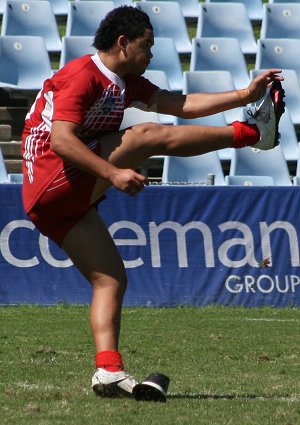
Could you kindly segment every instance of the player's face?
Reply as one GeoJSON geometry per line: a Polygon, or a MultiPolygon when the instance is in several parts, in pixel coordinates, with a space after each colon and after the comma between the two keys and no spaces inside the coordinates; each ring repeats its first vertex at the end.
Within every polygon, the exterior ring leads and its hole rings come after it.
{"type": "Polygon", "coordinates": [[[142,75],[145,71],[150,62],[152,57],[151,49],[154,43],[154,37],[153,33],[150,29],[146,29],[144,35],[128,43],[127,49],[126,50],[127,54],[127,58],[128,72],[138,75],[142,75]]]}

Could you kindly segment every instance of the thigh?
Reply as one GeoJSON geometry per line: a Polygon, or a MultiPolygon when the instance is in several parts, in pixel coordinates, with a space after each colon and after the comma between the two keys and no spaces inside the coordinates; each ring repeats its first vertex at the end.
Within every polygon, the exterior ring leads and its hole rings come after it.
{"type": "Polygon", "coordinates": [[[102,276],[109,276],[120,283],[126,281],[125,271],[122,259],[105,224],[95,208],[91,208],[87,214],[67,233],[62,243],[62,247],[76,266],[81,272],[90,282],[102,276]]]}

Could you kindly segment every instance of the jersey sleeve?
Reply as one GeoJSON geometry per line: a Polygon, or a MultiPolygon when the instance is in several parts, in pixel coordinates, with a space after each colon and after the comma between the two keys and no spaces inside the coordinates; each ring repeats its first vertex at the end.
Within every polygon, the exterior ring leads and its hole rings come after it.
{"type": "MultiPolygon", "coordinates": [[[[145,109],[150,106],[150,101],[152,96],[156,91],[160,90],[159,87],[152,83],[147,79],[141,76],[129,75],[125,75],[126,91],[125,108],[132,106],[141,105],[145,104],[145,109]]],[[[141,109],[144,109],[142,106],[141,109]]]]}

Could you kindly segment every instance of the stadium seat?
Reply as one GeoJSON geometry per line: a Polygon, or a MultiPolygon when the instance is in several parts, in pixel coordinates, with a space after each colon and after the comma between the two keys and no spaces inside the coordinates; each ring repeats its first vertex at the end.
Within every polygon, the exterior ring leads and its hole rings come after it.
{"type": "Polygon", "coordinates": [[[11,183],[22,184],[23,182],[23,174],[21,173],[8,173],[8,179],[9,183],[11,183]]]}
{"type": "MultiPolygon", "coordinates": [[[[164,89],[170,91],[170,85],[166,74],[164,71],[154,70],[146,70],[143,76],[156,85],[161,89],[164,89]]],[[[159,119],[162,124],[174,124],[175,120],[175,117],[171,115],[159,114],[159,119]]]]}
{"type": "Polygon", "coordinates": [[[179,4],[173,1],[145,1],[143,2],[136,2],[136,7],[147,13],[154,29],[154,33],[155,37],[163,37],[172,38],[175,44],[177,52],[180,54],[191,52],[191,44],[186,23],[179,4]]]}
{"type": "MultiPolygon", "coordinates": [[[[184,18],[198,18],[199,12],[199,4],[198,0],[172,0],[174,1],[178,3],[179,3],[184,18]]],[[[157,1],[155,0],[143,0],[146,1],[157,1]]],[[[170,1],[168,0],[160,0],[163,1],[170,1]]]]}
{"type": "Polygon", "coordinates": [[[68,4],[70,0],[49,0],[49,1],[51,5],[55,16],[66,16],[68,12],[68,4]]]}
{"type": "Polygon", "coordinates": [[[270,68],[287,69],[294,69],[296,72],[299,79],[300,77],[300,56],[296,53],[300,51],[300,39],[288,39],[278,38],[276,39],[262,39],[258,40],[258,49],[256,57],[255,65],[255,69],[266,69],[270,68]]]}
{"type": "Polygon", "coordinates": [[[287,3],[269,4],[264,4],[263,11],[263,17],[261,27],[260,35],[260,39],[271,38],[300,38],[300,2],[296,4],[287,3]]]}
{"type": "Polygon", "coordinates": [[[9,183],[9,180],[5,163],[2,153],[1,148],[0,147],[0,184],[3,183],[9,183]]]}
{"type": "Polygon", "coordinates": [[[248,15],[245,5],[241,3],[201,3],[199,6],[199,14],[196,32],[196,38],[209,37],[218,37],[235,38],[239,41],[243,54],[256,54],[257,46],[251,22],[248,15]]]}
{"type": "Polygon", "coordinates": [[[299,0],[269,0],[269,3],[299,3],[299,0]]]}
{"type": "Polygon", "coordinates": [[[293,183],[295,186],[299,186],[300,184],[300,144],[298,144],[297,155],[298,155],[297,159],[296,174],[293,178],[293,183]]]}
{"type": "Polygon", "coordinates": [[[250,83],[250,79],[245,58],[241,50],[240,44],[236,38],[229,38],[221,37],[217,38],[213,37],[204,37],[202,38],[194,38],[192,41],[192,48],[190,66],[190,71],[196,71],[200,70],[202,71],[225,70],[230,72],[236,89],[246,88],[250,83]]]}
{"type": "MultiPolygon", "coordinates": [[[[234,82],[231,75],[229,71],[185,71],[183,74],[183,92],[184,94],[201,92],[205,93],[222,92],[228,91],[235,90],[234,82]]],[[[227,123],[231,123],[236,120],[239,120],[241,116],[241,108],[235,108],[227,111],[224,111],[224,115],[227,123]]]]}
{"type": "MultiPolygon", "coordinates": [[[[213,126],[226,126],[227,124],[223,111],[219,113],[203,117],[201,117],[193,119],[187,119],[176,117],[175,121],[175,125],[190,125],[213,126]]],[[[232,152],[232,148],[224,148],[226,149],[219,150],[217,151],[218,157],[219,157],[221,161],[226,160],[231,160],[232,152]]]]}
{"type": "MultiPolygon", "coordinates": [[[[117,7],[124,5],[130,6],[134,6],[134,0],[101,0],[104,1],[113,1],[116,8],[117,7]]],[[[79,1],[85,1],[83,0],[76,0],[79,1]]],[[[90,0],[85,0],[88,1],[92,1],[90,0]]],[[[95,0],[91,0],[93,1],[95,0]]]]}
{"type": "Polygon", "coordinates": [[[8,89],[29,90],[38,90],[42,87],[44,80],[52,76],[53,73],[47,49],[42,38],[34,36],[2,36],[0,39],[0,86],[8,89]]]}
{"type": "MultiPolygon", "coordinates": [[[[300,84],[298,76],[295,70],[291,69],[283,69],[282,76],[283,74],[284,80],[282,83],[286,95],[284,99],[286,106],[289,111],[290,116],[292,121],[294,125],[300,125],[300,84]]],[[[253,79],[260,73],[264,70],[261,69],[250,70],[250,78],[253,79]]]]}
{"type": "Polygon", "coordinates": [[[179,54],[176,49],[174,42],[171,38],[167,38],[157,37],[154,41],[154,45],[151,49],[153,56],[147,69],[150,70],[157,70],[164,71],[167,76],[171,91],[182,91],[183,85],[183,74],[179,54]]]}
{"type": "Polygon", "coordinates": [[[280,145],[275,148],[267,151],[260,150],[248,147],[241,149],[233,149],[229,175],[250,176],[269,176],[273,178],[275,185],[286,186],[292,185],[292,184],[287,163],[280,145]]]}
{"type": "Polygon", "coordinates": [[[26,1],[14,0],[8,0],[5,4],[2,23],[1,36],[15,35],[30,36],[39,36],[43,38],[48,52],[57,52],[61,51],[61,41],[55,16],[49,1],[45,0],[30,0],[26,1]]]}
{"type": "Polygon", "coordinates": [[[0,15],[3,15],[4,9],[4,5],[6,0],[0,0],[0,15]]]}
{"type": "Polygon", "coordinates": [[[236,175],[232,176],[228,175],[230,176],[225,176],[225,180],[228,185],[257,186],[274,186],[275,184],[273,177],[269,176],[260,176],[248,175],[250,176],[244,175],[238,176],[236,175]]]}
{"type": "Polygon", "coordinates": [[[215,185],[225,185],[225,180],[222,168],[221,162],[216,152],[210,152],[199,156],[185,157],[168,156],[164,159],[162,178],[162,183],[167,184],[206,184],[208,174],[215,174],[215,185]]]}
{"type": "Polygon", "coordinates": [[[246,7],[248,15],[251,21],[261,21],[262,19],[263,8],[263,4],[262,0],[206,0],[206,3],[211,3],[215,2],[220,3],[220,2],[225,3],[229,2],[234,3],[243,3],[246,7]]]}
{"type": "Polygon", "coordinates": [[[123,118],[122,122],[120,126],[120,130],[130,127],[134,125],[147,122],[160,123],[159,117],[157,113],[153,112],[147,112],[134,107],[129,108],[125,109],[123,118]]]}
{"type": "Polygon", "coordinates": [[[280,145],[282,149],[284,155],[287,161],[293,161],[297,160],[298,148],[298,140],[296,131],[289,112],[289,108],[286,108],[285,111],[280,120],[279,126],[280,138],[280,145]]]}
{"type": "Polygon", "coordinates": [[[60,58],[60,62],[59,66],[60,68],[70,61],[81,56],[91,53],[95,53],[96,49],[92,45],[94,38],[93,36],[66,36],[62,38],[62,48],[60,58]]]}
{"type": "Polygon", "coordinates": [[[93,36],[98,28],[101,21],[106,15],[110,11],[116,7],[113,1],[98,0],[90,1],[86,1],[79,0],[75,1],[69,1],[69,8],[67,18],[66,29],[65,36],[93,36]]]}

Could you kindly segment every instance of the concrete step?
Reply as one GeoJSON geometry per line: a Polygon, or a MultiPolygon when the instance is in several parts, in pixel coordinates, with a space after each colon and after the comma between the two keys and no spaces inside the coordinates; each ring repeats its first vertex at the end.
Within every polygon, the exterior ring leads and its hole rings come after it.
{"type": "Polygon", "coordinates": [[[19,141],[8,141],[10,142],[4,141],[0,141],[0,146],[3,157],[8,160],[15,159],[20,159],[22,158],[21,153],[21,142],[19,141]]]}
{"type": "Polygon", "coordinates": [[[20,158],[19,160],[9,159],[10,160],[5,160],[6,170],[7,168],[7,173],[22,173],[22,161],[20,158]]]}

